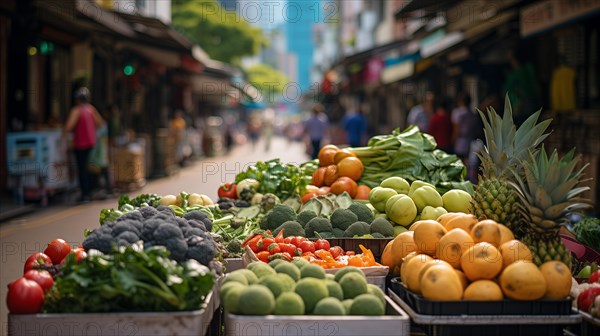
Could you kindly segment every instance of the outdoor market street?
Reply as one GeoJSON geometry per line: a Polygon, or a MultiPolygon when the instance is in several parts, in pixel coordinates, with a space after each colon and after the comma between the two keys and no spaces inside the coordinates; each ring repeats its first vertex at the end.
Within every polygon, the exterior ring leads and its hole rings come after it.
{"type": "MultiPolygon", "coordinates": [[[[0,223],[0,297],[6,298],[8,284],[22,275],[23,264],[29,255],[43,251],[47,243],[56,238],[63,238],[72,246],[78,246],[82,242],[84,229],[97,227],[100,209],[115,207],[117,203],[117,197],[103,201],[95,201],[87,204],[70,206],[60,205],[41,208],[29,214],[0,223]]],[[[233,180],[236,174],[253,162],[279,158],[283,161],[298,164],[307,160],[303,144],[298,142],[288,143],[284,138],[274,138],[269,152],[264,152],[265,144],[260,140],[253,151],[251,143],[235,147],[229,155],[223,157],[207,158],[197,161],[181,170],[173,176],[150,181],[142,189],[129,193],[134,196],[142,193],[175,194],[181,191],[203,193],[216,200],[218,186],[222,183],[233,180]]],[[[0,335],[7,335],[7,308],[4,298],[0,304],[0,335]]],[[[36,334],[44,333],[32,326],[31,333],[36,334]]]]}

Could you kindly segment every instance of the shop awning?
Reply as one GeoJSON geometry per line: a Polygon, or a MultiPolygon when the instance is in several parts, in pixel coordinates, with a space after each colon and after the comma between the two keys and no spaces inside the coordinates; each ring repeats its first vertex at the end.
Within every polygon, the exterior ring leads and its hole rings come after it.
{"type": "Polygon", "coordinates": [[[76,0],[76,7],[78,12],[88,18],[96,22],[110,30],[125,37],[135,38],[136,34],[134,30],[125,22],[119,18],[116,12],[105,10],[96,4],[95,2],[83,0],[76,0]]]}
{"type": "Polygon", "coordinates": [[[127,49],[133,51],[150,60],[164,65],[168,67],[179,67],[181,64],[181,60],[180,53],[173,51],[162,49],[140,44],[131,42],[122,42],[118,43],[119,47],[123,49],[127,49]]]}
{"type": "Polygon", "coordinates": [[[414,0],[410,1],[396,12],[394,15],[396,19],[399,19],[410,15],[416,11],[422,10],[425,12],[423,14],[435,12],[444,10],[456,4],[456,0],[414,0]]]}
{"type": "Polygon", "coordinates": [[[464,40],[464,34],[461,32],[452,32],[445,35],[436,41],[432,43],[423,45],[421,47],[420,53],[423,58],[429,57],[448,49],[464,40]]]}
{"type": "Polygon", "coordinates": [[[374,56],[396,49],[402,49],[410,43],[407,41],[402,40],[400,41],[395,41],[385,44],[351,55],[347,56],[335,64],[332,68],[339,66],[347,66],[351,64],[361,62],[365,62],[374,56]]]}

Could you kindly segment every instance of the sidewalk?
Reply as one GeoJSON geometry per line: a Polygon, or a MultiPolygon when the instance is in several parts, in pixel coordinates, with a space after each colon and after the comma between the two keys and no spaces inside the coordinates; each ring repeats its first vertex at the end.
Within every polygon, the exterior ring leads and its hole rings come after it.
{"type": "Polygon", "coordinates": [[[0,192],[0,223],[10,218],[16,217],[33,211],[40,205],[33,203],[26,203],[22,205],[19,204],[15,197],[14,197],[8,192],[0,192]]]}

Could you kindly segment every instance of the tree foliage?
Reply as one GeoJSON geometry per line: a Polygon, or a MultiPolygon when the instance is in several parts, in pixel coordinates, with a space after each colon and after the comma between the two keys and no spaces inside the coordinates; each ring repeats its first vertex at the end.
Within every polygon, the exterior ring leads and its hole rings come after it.
{"type": "Polygon", "coordinates": [[[256,64],[246,69],[246,74],[248,81],[260,91],[264,100],[270,102],[274,102],[279,95],[281,95],[284,89],[289,82],[289,80],[285,74],[266,64],[256,64]]]}
{"type": "Polygon", "coordinates": [[[260,29],[250,24],[234,12],[223,9],[216,0],[173,0],[172,5],[172,18],[174,27],[196,44],[203,48],[211,58],[231,64],[238,64],[243,56],[251,56],[257,54],[262,46],[266,46],[267,42],[260,29]]]}

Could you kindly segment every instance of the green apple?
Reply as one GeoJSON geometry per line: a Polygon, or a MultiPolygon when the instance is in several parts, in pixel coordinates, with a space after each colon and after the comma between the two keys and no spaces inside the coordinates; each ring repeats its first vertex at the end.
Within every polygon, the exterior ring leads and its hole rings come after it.
{"type": "Polygon", "coordinates": [[[419,213],[421,213],[424,207],[428,205],[434,207],[443,206],[443,202],[442,198],[435,188],[427,185],[418,188],[413,192],[411,196],[416,206],[419,213]]]}
{"type": "Polygon", "coordinates": [[[393,189],[399,194],[407,194],[410,188],[410,185],[407,180],[401,177],[394,176],[386,179],[382,182],[381,181],[380,187],[393,189]]]}
{"type": "Polygon", "coordinates": [[[388,199],[398,193],[393,189],[389,188],[375,187],[370,191],[369,196],[369,201],[372,205],[377,211],[381,212],[385,211],[385,206],[388,199]]]}
{"type": "Polygon", "coordinates": [[[578,278],[586,278],[586,279],[590,277],[591,273],[591,267],[590,265],[586,265],[588,266],[583,267],[577,275],[578,278]]]}
{"type": "Polygon", "coordinates": [[[398,195],[393,197],[393,202],[390,202],[389,207],[386,203],[386,207],[390,211],[386,211],[388,218],[393,222],[400,225],[405,226],[410,225],[413,221],[417,214],[417,208],[415,204],[411,198],[406,195],[398,195]]]}
{"type": "Polygon", "coordinates": [[[416,189],[417,189],[424,186],[429,186],[435,189],[435,186],[429,183],[423,181],[417,180],[411,184],[409,189],[408,196],[412,196],[412,195],[416,189]]]}
{"type": "Polygon", "coordinates": [[[428,205],[423,208],[423,209],[420,215],[420,219],[423,220],[428,220],[426,219],[435,220],[445,213],[447,213],[446,209],[442,207],[433,207],[428,205]]]}
{"type": "Polygon", "coordinates": [[[393,228],[394,231],[393,236],[395,237],[399,235],[401,233],[408,231],[408,230],[405,226],[399,225],[394,225],[393,228]]]}
{"type": "Polygon", "coordinates": [[[445,193],[442,197],[444,207],[447,211],[452,212],[458,212],[469,213],[470,204],[471,200],[471,195],[464,190],[456,189],[452,189],[445,193]]]}

